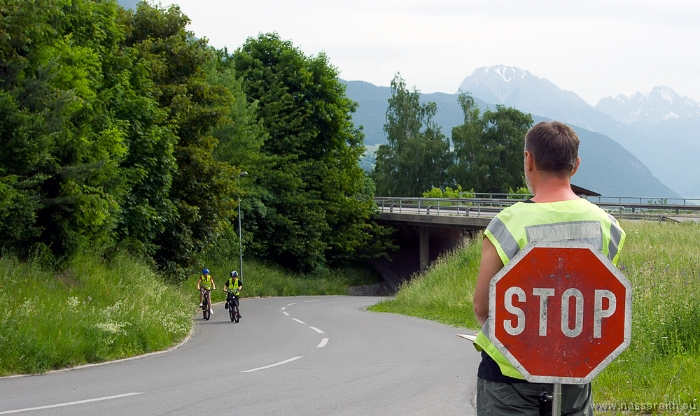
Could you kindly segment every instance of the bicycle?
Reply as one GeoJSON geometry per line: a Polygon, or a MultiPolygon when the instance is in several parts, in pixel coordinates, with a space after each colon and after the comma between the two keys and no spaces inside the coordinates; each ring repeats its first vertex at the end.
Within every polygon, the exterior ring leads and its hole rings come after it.
{"type": "Polygon", "coordinates": [[[223,291],[228,292],[226,303],[226,308],[229,312],[230,320],[235,323],[238,323],[240,319],[239,300],[237,294],[225,290],[223,291]]]}
{"type": "Polygon", "coordinates": [[[203,319],[205,320],[209,320],[210,318],[211,303],[210,300],[210,290],[203,288],[203,298],[202,307],[203,319]]]}

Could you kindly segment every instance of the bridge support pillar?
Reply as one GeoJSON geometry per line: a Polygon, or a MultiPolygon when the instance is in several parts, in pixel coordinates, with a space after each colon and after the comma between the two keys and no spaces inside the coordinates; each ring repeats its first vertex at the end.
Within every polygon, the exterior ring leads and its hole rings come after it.
{"type": "Polygon", "coordinates": [[[429,264],[429,227],[419,227],[419,241],[420,263],[420,271],[423,272],[428,268],[429,264]]]}

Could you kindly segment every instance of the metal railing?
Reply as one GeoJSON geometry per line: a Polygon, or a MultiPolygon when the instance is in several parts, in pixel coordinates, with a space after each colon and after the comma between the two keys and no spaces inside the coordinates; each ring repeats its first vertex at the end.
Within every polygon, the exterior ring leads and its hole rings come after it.
{"type": "MultiPolygon", "coordinates": [[[[618,205],[632,204],[637,205],[660,205],[681,206],[700,206],[700,198],[672,198],[656,197],[622,196],[588,196],[587,198],[590,202],[598,204],[610,204],[614,203],[618,205]]],[[[530,198],[534,195],[530,194],[496,193],[474,193],[465,191],[459,195],[459,199],[466,200],[476,199],[477,200],[489,199],[506,200],[520,200],[530,198]]]]}
{"type": "Polygon", "coordinates": [[[518,200],[508,199],[480,199],[472,198],[466,199],[458,198],[454,199],[440,198],[404,198],[380,197],[374,199],[380,211],[380,212],[434,215],[450,215],[484,217],[492,217],[506,207],[518,202],[518,200]]]}
{"type": "Polygon", "coordinates": [[[627,204],[638,205],[667,206],[674,206],[672,207],[680,206],[684,207],[689,206],[695,206],[700,207],[700,199],[696,198],[670,198],[648,197],[626,197],[591,196],[586,198],[591,202],[598,204],[604,204],[615,203],[619,205],[623,205],[627,204]]]}
{"type": "MultiPolygon", "coordinates": [[[[476,194],[480,197],[468,198],[431,198],[409,197],[378,197],[374,199],[380,211],[390,213],[406,213],[432,215],[455,215],[483,217],[491,217],[506,207],[522,201],[530,196],[519,194],[476,194]],[[510,198],[499,198],[495,196],[510,196],[510,198]]],[[[606,210],[614,213],[623,217],[655,218],[672,215],[686,215],[696,217],[700,215],[700,199],[667,199],[636,197],[589,197],[588,200],[606,210]],[[668,203],[669,200],[680,203],[668,203]]]]}

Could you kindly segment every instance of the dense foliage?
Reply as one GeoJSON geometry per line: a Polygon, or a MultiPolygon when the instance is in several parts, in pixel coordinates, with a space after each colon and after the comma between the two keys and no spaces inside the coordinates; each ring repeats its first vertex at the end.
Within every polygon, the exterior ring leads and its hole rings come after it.
{"type": "Polygon", "coordinates": [[[149,260],[179,281],[192,266],[199,266],[211,247],[220,248],[240,244],[234,231],[239,201],[244,201],[247,229],[245,241],[258,254],[297,269],[312,270],[381,251],[382,245],[371,248],[375,236],[385,233],[370,221],[373,214],[372,185],[357,164],[364,151],[361,132],[353,126],[350,115],[354,109],[326,56],[306,57],[290,43],[272,34],[249,40],[235,55],[215,49],[186,29],[189,21],[176,5],[166,8],[142,2],[128,12],[112,0],[3,0],[0,4],[0,247],[23,258],[35,257],[47,265],[57,265],[84,251],[106,256],[124,249],[149,260]],[[242,170],[250,173],[246,180],[240,179],[242,170]]]}
{"type": "Polygon", "coordinates": [[[496,106],[496,111],[486,110],[480,118],[478,108],[474,104],[473,98],[468,93],[461,93],[458,99],[464,115],[464,124],[453,128],[452,135],[455,159],[452,168],[452,176],[456,183],[468,185],[477,192],[508,193],[524,185],[523,154],[525,135],[533,123],[532,116],[510,107],[496,106]]]}
{"type": "Polygon", "coordinates": [[[0,242],[4,247],[45,257],[62,256],[90,247],[104,249],[113,245],[121,202],[129,182],[120,167],[128,152],[126,124],[116,113],[114,103],[121,105],[120,95],[130,89],[131,56],[119,53],[124,34],[123,28],[116,23],[119,11],[113,2],[31,0],[5,0],[0,11],[0,109],[0,242]]]}
{"type": "Polygon", "coordinates": [[[392,95],[389,102],[384,128],[388,141],[388,145],[380,145],[376,154],[376,163],[373,177],[376,183],[378,194],[384,196],[420,196],[423,191],[436,187],[442,187],[449,183],[448,170],[451,164],[451,156],[449,150],[449,142],[434,119],[437,108],[434,102],[420,103],[420,93],[416,90],[411,91],[406,88],[405,82],[398,73],[391,82],[392,95]]]}
{"type": "Polygon", "coordinates": [[[389,144],[380,145],[376,153],[376,162],[372,175],[376,183],[378,196],[419,196],[428,190],[459,186],[478,192],[507,193],[524,186],[523,159],[524,136],[533,122],[532,117],[513,108],[497,106],[495,111],[488,110],[481,114],[472,97],[467,93],[461,93],[458,99],[464,115],[464,123],[452,129],[452,150],[449,141],[443,134],[434,119],[438,107],[432,102],[421,102],[419,90],[408,91],[404,79],[398,73],[392,81],[384,129],[389,144]]]}
{"type": "Polygon", "coordinates": [[[358,250],[372,255],[377,250],[366,250],[375,235],[384,232],[370,221],[374,211],[372,196],[366,189],[365,175],[358,163],[364,151],[362,133],[352,124],[351,117],[356,105],[345,96],[345,86],[339,82],[337,69],[331,65],[323,52],[314,58],[306,56],[290,42],[280,39],[277,34],[263,34],[247,41],[233,56],[236,75],[240,79],[248,102],[257,104],[257,113],[267,133],[261,148],[263,163],[257,166],[260,171],[251,173],[259,203],[245,222],[253,227],[256,250],[285,266],[300,270],[313,270],[326,265],[339,265],[353,258],[358,250]]]}
{"type": "Polygon", "coordinates": [[[207,63],[216,58],[204,39],[196,39],[192,33],[185,30],[189,21],[175,6],[165,11],[140,3],[135,14],[128,21],[130,30],[125,43],[135,49],[148,61],[154,90],[160,108],[166,112],[165,124],[174,127],[177,138],[171,149],[175,164],[172,174],[172,183],[168,196],[174,208],[171,215],[163,222],[164,228],[152,239],[156,246],[155,259],[169,270],[178,271],[195,263],[197,254],[207,250],[225,227],[226,223],[234,218],[235,201],[232,197],[234,184],[235,172],[231,165],[217,160],[213,155],[218,142],[211,133],[213,128],[226,123],[232,94],[223,86],[208,83],[207,63]]]}

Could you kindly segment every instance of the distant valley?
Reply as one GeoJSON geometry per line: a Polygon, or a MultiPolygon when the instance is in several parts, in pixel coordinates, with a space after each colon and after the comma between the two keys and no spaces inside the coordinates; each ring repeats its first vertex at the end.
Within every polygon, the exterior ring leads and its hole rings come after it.
{"type": "MultiPolygon", "coordinates": [[[[504,105],[532,114],[536,122],[551,119],[563,121],[575,128],[582,141],[581,150],[582,166],[573,183],[606,195],[678,198],[682,196],[688,198],[700,196],[700,168],[694,160],[700,149],[700,117],[693,116],[693,102],[661,89],[657,91],[673,98],[671,102],[648,95],[646,101],[655,104],[646,111],[640,111],[618,95],[617,100],[626,104],[625,109],[594,108],[572,92],[562,90],[550,82],[517,68],[500,66],[476,69],[460,86],[460,90],[470,91],[481,109],[504,105]],[[624,122],[625,111],[654,115],[672,112],[671,107],[659,108],[659,102],[674,105],[675,111],[687,116],[655,120],[649,117],[640,116],[633,122],[628,114],[629,124],[624,122]],[[616,110],[617,119],[608,113],[616,110]]],[[[355,124],[364,126],[366,145],[370,146],[385,143],[383,127],[390,89],[361,81],[344,81],[347,85],[347,96],[360,104],[353,118],[355,124]]],[[[438,109],[436,119],[446,136],[450,136],[452,127],[462,124],[462,113],[457,101],[457,94],[435,93],[422,95],[422,100],[436,102],[438,109]]]]}

